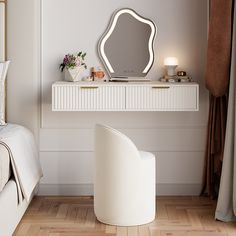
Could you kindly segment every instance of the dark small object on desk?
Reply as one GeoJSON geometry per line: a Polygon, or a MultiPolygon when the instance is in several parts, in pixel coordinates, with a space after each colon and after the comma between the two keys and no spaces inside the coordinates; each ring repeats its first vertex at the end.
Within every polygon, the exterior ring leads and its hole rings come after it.
{"type": "Polygon", "coordinates": [[[186,71],[178,71],[177,74],[177,76],[186,76],[187,75],[186,71]]]}
{"type": "Polygon", "coordinates": [[[95,79],[95,68],[93,66],[91,69],[91,73],[92,81],[96,80],[95,79]]]}

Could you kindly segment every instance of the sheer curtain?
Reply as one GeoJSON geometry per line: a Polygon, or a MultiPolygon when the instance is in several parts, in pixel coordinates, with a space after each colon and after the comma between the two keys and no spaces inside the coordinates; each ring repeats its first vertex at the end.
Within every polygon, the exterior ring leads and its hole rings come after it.
{"type": "Polygon", "coordinates": [[[222,171],[220,185],[217,207],[215,215],[216,219],[224,221],[231,221],[236,220],[236,119],[235,121],[236,115],[236,14],[235,7],[234,5],[233,28],[232,51],[230,80],[229,91],[228,111],[226,133],[224,150],[222,171]]]}

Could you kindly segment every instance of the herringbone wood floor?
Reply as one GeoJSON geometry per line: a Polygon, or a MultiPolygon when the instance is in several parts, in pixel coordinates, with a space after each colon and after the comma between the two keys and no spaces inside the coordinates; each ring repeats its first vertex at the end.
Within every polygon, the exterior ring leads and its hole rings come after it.
{"type": "Polygon", "coordinates": [[[93,207],[93,197],[35,197],[15,232],[14,236],[90,236],[139,236],[214,236],[236,236],[236,223],[225,223],[214,220],[214,216],[215,202],[207,198],[195,197],[157,197],[157,212],[155,221],[147,225],[135,227],[118,227],[106,225],[98,222],[94,214],[93,207]]]}

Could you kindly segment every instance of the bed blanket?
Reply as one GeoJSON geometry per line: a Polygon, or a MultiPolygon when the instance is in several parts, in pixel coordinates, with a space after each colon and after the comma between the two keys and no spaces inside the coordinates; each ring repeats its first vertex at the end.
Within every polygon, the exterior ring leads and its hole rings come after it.
{"type": "Polygon", "coordinates": [[[5,126],[0,126],[0,143],[6,147],[8,151],[10,156],[12,169],[18,189],[18,199],[20,203],[24,199],[30,202],[30,197],[39,181],[42,176],[42,169],[39,160],[38,156],[38,152],[33,134],[29,130],[22,126],[13,124],[8,124],[5,126]]]}

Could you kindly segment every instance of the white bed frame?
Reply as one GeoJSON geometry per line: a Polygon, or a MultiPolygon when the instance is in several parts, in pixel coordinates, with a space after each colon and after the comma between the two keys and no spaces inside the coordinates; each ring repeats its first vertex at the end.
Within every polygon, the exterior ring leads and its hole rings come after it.
{"type": "Polygon", "coordinates": [[[0,235],[3,236],[12,236],[13,233],[25,212],[30,202],[26,202],[25,200],[20,204],[18,204],[17,186],[16,185],[15,181],[11,179],[12,180],[9,180],[0,194],[0,235]]]}

